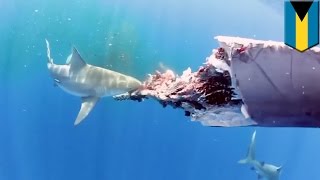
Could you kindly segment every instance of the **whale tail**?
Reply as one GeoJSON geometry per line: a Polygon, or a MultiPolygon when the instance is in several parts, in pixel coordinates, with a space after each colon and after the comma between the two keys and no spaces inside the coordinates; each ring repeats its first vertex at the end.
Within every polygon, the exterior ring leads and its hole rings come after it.
{"type": "Polygon", "coordinates": [[[256,135],[256,131],[255,130],[252,136],[251,141],[251,142],[248,149],[247,157],[244,159],[238,161],[238,163],[242,164],[246,164],[251,162],[255,160],[255,143],[256,145],[255,139],[256,135]]]}

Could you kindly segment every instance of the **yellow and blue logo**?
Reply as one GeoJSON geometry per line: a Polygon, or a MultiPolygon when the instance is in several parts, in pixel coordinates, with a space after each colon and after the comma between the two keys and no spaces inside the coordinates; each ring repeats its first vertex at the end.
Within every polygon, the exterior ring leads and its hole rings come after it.
{"type": "Polygon", "coordinates": [[[285,1],[285,44],[301,52],[302,52],[310,48],[319,44],[319,0],[291,0],[289,1],[285,1]]]}

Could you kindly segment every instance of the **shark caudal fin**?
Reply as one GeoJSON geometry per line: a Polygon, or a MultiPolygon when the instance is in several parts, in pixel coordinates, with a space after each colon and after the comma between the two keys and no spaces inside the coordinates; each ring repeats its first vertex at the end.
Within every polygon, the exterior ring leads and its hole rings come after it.
{"type": "Polygon", "coordinates": [[[45,39],[47,48],[47,56],[48,60],[47,58],[48,65],[51,64],[53,64],[53,59],[51,58],[50,49],[50,45],[47,39],[45,39]]]}
{"type": "Polygon", "coordinates": [[[247,157],[244,159],[238,161],[238,163],[243,164],[249,163],[254,160],[255,160],[255,142],[256,132],[255,130],[252,136],[251,141],[251,142],[248,149],[247,157]]]}

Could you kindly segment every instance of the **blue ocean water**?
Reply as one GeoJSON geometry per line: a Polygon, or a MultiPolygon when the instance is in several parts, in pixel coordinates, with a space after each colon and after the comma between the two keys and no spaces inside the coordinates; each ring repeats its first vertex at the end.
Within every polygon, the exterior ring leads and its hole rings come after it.
{"type": "Polygon", "coordinates": [[[197,69],[218,45],[213,38],[216,34],[283,41],[283,17],[278,7],[269,6],[265,1],[252,0],[243,2],[235,0],[225,1],[191,0],[180,1],[158,0],[154,1],[140,0],[72,0],[68,1],[18,0],[0,0],[0,147],[0,180],[58,180],[71,179],[86,180],[90,179],[125,180],[206,180],[219,179],[223,180],[256,179],[256,174],[247,166],[236,163],[245,156],[252,132],[257,129],[257,159],[277,165],[284,165],[280,179],[300,180],[305,179],[320,179],[317,163],[320,158],[320,131],[316,129],[288,128],[221,128],[206,127],[183,116],[183,111],[161,107],[157,102],[149,100],[142,103],[132,102],[117,102],[110,98],[105,98],[99,102],[86,120],[77,127],[72,125],[80,106],[80,99],[64,92],[59,87],[54,87],[46,66],[46,56],[45,37],[50,41],[54,60],[62,64],[71,50],[72,45],[76,46],[88,63],[126,73],[143,80],[151,73],[164,66],[178,73],[187,68],[197,69]]]}

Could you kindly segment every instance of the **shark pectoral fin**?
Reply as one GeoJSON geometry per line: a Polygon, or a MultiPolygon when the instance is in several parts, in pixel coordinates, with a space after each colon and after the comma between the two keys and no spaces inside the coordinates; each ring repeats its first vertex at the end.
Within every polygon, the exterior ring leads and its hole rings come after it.
{"type": "Polygon", "coordinates": [[[81,108],[76,119],[74,123],[74,125],[78,125],[83,119],[85,119],[90,112],[93,108],[97,102],[100,98],[98,97],[83,97],[82,100],[81,108]]]}
{"type": "Polygon", "coordinates": [[[242,159],[237,162],[240,164],[247,164],[248,163],[248,159],[242,159]]]}
{"type": "Polygon", "coordinates": [[[67,60],[67,64],[70,64],[70,71],[75,72],[79,71],[80,70],[86,66],[87,66],[87,63],[83,60],[78,51],[74,46],[72,52],[71,58],[70,55],[67,60]]]}

